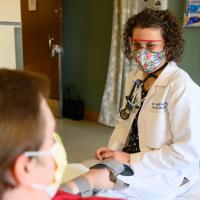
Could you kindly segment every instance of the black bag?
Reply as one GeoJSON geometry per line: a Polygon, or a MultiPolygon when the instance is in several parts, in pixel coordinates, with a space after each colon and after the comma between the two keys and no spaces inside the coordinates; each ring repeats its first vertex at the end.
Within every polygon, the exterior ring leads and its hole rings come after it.
{"type": "Polygon", "coordinates": [[[80,101],[80,96],[78,90],[78,89],[75,85],[71,85],[67,87],[64,92],[63,112],[63,116],[74,120],[80,120],[84,118],[84,103],[81,99],[80,101]]]}

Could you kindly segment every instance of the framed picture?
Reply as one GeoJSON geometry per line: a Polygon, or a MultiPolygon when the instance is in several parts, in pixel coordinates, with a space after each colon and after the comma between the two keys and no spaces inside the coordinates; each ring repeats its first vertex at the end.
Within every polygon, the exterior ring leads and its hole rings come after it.
{"type": "Polygon", "coordinates": [[[168,6],[168,0],[139,0],[138,3],[138,10],[140,11],[144,9],[145,8],[149,8],[161,10],[166,10],[168,6]]]}
{"type": "Polygon", "coordinates": [[[37,9],[37,0],[28,0],[28,11],[36,11],[37,9]]]}
{"type": "Polygon", "coordinates": [[[183,22],[184,27],[200,27],[200,0],[186,0],[184,16],[184,24],[183,22]]]}

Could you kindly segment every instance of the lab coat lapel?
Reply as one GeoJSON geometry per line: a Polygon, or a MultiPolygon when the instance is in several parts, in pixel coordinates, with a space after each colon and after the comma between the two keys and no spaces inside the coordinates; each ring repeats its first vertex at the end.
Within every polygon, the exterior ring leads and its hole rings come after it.
{"type": "Polygon", "coordinates": [[[156,87],[163,86],[163,87],[167,86],[169,81],[170,81],[169,77],[170,77],[169,75],[174,72],[175,68],[177,67],[175,63],[174,62],[170,62],[163,70],[158,77],[154,82],[149,91],[145,99],[143,106],[145,106],[145,105],[152,96],[155,95],[156,89],[156,87]]]}

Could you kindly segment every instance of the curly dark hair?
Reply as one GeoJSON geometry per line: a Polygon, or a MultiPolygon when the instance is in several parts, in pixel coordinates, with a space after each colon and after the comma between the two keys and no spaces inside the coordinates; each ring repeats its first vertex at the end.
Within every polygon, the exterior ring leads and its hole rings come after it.
{"type": "Polygon", "coordinates": [[[143,28],[161,28],[163,39],[164,37],[165,44],[164,48],[167,62],[172,61],[178,62],[181,61],[181,57],[183,52],[183,43],[184,41],[182,37],[182,29],[177,20],[175,16],[168,10],[161,10],[145,9],[138,14],[133,16],[128,19],[124,27],[123,34],[122,33],[123,41],[122,48],[123,52],[128,59],[132,60],[131,50],[129,38],[133,36],[132,35],[134,28],[138,27],[143,28]]]}

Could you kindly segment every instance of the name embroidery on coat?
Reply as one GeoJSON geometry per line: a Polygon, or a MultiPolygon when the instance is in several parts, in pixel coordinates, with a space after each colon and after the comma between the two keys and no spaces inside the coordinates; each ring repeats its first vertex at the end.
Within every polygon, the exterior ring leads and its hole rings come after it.
{"type": "Polygon", "coordinates": [[[153,101],[152,106],[153,109],[161,110],[166,109],[168,105],[168,103],[166,102],[154,103],[153,101]]]}

